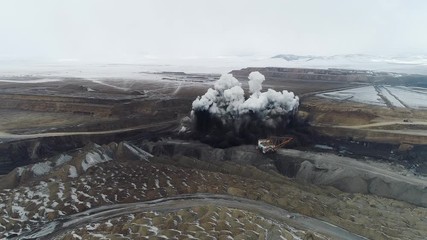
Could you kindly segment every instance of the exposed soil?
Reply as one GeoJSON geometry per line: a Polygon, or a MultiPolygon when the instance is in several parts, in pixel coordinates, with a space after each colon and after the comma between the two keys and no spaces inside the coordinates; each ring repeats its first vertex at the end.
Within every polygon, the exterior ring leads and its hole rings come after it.
{"type": "MultiPolygon", "coordinates": [[[[12,189],[5,189],[0,192],[3,216],[0,220],[3,234],[7,236],[19,235],[48,221],[54,220],[62,216],[80,212],[99,206],[117,203],[130,203],[192,193],[202,193],[225,194],[256,200],[277,206],[289,211],[299,213],[329,222],[354,233],[373,239],[384,239],[399,238],[422,239],[427,233],[426,208],[418,207],[403,202],[371,195],[345,193],[330,187],[321,187],[295,182],[273,171],[262,170],[246,164],[233,162],[242,160],[232,153],[230,161],[215,162],[207,158],[198,159],[178,155],[173,157],[159,155],[147,161],[140,158],[123,143],[104,146],[89,145],[82,151],[71,154],[66,162],[61,156],[52,159],[52,170],[40,175],[33,166],[14,172],[19,184],[12,189]],[[97,163],[87,156],[97,156],[97,163]]],[[[93,226],[75,229],[74,233],[83,235],[92,233],[119,234],[133,234],[136,230],[126,217],[117,225],[122,227],[109,230],[93,226]]],[[[175,215],[173,210],[169,215],[160,215],[156,221],[146,222],[146,228],[154,228],[164,229],[157,220],[161,221],[165,217],[175,215]]],[[[182,219],[191,232],[194,217],[194,213],[184,211],[180,214],[191,214],[193,217],[182,219]]],[[[230,225],[227,235],[239,236],[239,226],[230,225]]],[[[311,236],[316,229],[300,232],[305,236],[311,236]]],[[[180,230],[177,225],[168,225],[168,229],[180,230]]],[[[144,214],[134,218],[144,220],[144,214]]],[[[250,224],[250,212],[246,221],[250,224]]],[[[212,208],[207,205],[204,211],[212,208]]]]}
{"type": "MultiPolygon", "coordinates": [[[[119,203],[132,203],[185,194],[206,193],[231,195],[259,201],[334,224],[353,233],[372,239],[424,239],[427,234],[427,213],[422,201],[418,201],[424,193],[397,191],[400,195],[412,198],[387,195],[393,189],[402,189],[402,183],[380,179],[377,175],[359,173],[341,165],[324,164],[307,155],[303,158],[284,154],[265,156],[257,152],[254,146],[219,149],[188,140],[188,136],[177,135],[180,120],[189,114],[193,100],[211,86],[217,75],[173,73],[142,73],[144,80],[121,78],[88,79],[61,77],[56,81],[32,83],[0,82],[0,168],[5,175],[0,178],[0,235],[13,237],[37,228],[50,221],[97,207],[119,203]],[[324,180],[349,170],[348,178],[328,182],[324,180]],[[169,137],[187,139],[170,144],[155,141],[169,137]],[[150,160],[140,148],[154,155],[150,160]],[[133,143],[128,146],[124,139],[133,143]]],[[[418,178],[422,185],[426,181],[417,175],[427,174],[425,125],[427,111],[375,106],[348,101],[339,101],[317,97],[318,93],[379,83],[388,84],[395,79],[384,73],[372,73],[359,71],[262,68],[232,71],[240,79],[246,79],[250,71],[259,69],[266,77],[264,88],[285,89],[293,91],[301,97],[300,112],[288,132],[296,138],[295,144],[290,146],[302,152],[317,155],[327,151],[329,160],[350,157],[379,168],[386,165],[389,172],[418,178]]],[[[284,227],[268,218],[257,218],[256,212],[210,205],[178,211],[160,212],[139,212],[79,227],[66,233],[66,239],[101,238],[100,234],[117,238],[147,236],[160,238],[181,237],[185,233],[195,237],[231,237],[246,239],[263,237],[263,231],[283,236],[288,239],[322,239],[323,235],[312,229],[301,229],[296,226],[284,227]],[[204,221],[215,216],[215,222],[204,221]]],[[[25,76],[12,78],[19,81],[43,79],[47,76],[25,76]]],[[[406,77],[398,81],[410,86],[411,78],[406,77]]]]}

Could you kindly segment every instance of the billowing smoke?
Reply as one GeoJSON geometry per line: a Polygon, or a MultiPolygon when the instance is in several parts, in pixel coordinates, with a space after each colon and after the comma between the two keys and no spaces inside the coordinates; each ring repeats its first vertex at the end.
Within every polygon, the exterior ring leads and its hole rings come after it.
{"type": "Polygon", "coordinates": [[[255,72],[251,72],[248,77],[249,79],[249,91],[252,93],[259,93],[262,89],[262,82],[266,81],[265,80],[265,77],[260,73],[257,71],[255,72]]]}
{"type": "Polygon", "coordinates": [[[299,104],[299,98],[292,92],[285,91],[279,92],[269,88],[266,92],[261,92],[262,88],[262,84],[265,78],[260,72],[253,72],[248,75],[249,80],[248,84],[251,95],[246,99],[245,94],[240,82],[230,74],[222,75],[219,80],[215,82],[214,88],[209,88],[207,92],[202,96],[194,100],[192,104],[192,111],[193,127],[199,135],[204,141],[215,145],[222,146],[238,145],[244,143],[254,143],[260,137],[264,137],[270,135],[276,135],[285,133],[287,127],[297,112],[299,104]]]}

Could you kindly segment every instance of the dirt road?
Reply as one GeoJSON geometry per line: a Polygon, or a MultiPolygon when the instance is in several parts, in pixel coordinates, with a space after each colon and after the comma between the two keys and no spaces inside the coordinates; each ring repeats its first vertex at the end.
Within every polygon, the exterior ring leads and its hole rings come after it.
{"type": "Polygon", "coordinates": [[[421,129],[401,129],[397,130],[381,129],[371,129],[371,127],[380,127],[397,125],[408,126],[427,126],[427,122],[419,121],[414,122],[392,121],[387,122],[383,122],[373,123],[361,125],[332,125],[316,124],[312,124],[313,127],[326,128],[350,129],[353,130],[361,130],[371,132],[385,133],[389,134],[402,135],[416,136],[427,137],[427,130],[421,129]]]}
{"type": "Polygon", "coordinates": [[[298,229],[305,230],[310,230],[334,239],[366,239],[329,223],[299,214],[289,212],[280,208],[262,202],[226,195],[200,193],[200,194],[181,195],[173,197],[159,199],[150,201],[124,204],[117,204],[100,207],[66,217],[47,224],[37,230],[21,236],[15,239],[48,239],[61,238],[61,236],[71,230],[93,222],[105,221],[112,218],[124,215],[129,214],[147,211],[175,211],[199,206],[210,205],[221,206],[249,211],[263,216],[283,224],[287,224],[298,229]]]}
{"type": "Polygon", "coordinates": [[[394,121],[389,121],[387,122],[382,122],[366,124],[362,125],[346,126],[337,126],[335,127],[348,128],[360,129],[364,128],[375,127],[387,126],[394,125],[418,125],[427,126],[427,122],[420,121],[412,122],[394,121]]]}
{"type": "Polygon", "coordinates": [[[0,140],[11,140],[28,139],[48,137],[68,136],[87,135],[102,135],[127,132],[141,130],[157,127],[166,127],[178,123],[178,120],[171,120],[167,121],[149,124],[141,125],[133,127],[120,129],[109,130],[103,131],[81,132],[57,132],[29,134],[13,134],[2,132],[0,132],[0,140]]]}

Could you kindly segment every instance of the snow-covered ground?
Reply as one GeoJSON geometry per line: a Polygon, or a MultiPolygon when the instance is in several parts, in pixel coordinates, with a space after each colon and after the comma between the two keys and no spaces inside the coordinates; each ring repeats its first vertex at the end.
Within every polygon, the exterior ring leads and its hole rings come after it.
{"type": "Polygon", "coordinates": [[[351,101],[373,105],[382,106],[386,106],[387,104],[384,99],[390,104],[394,107],[402,108],[423,109],[427,109],[427,89],[418,87],[390,86],[366,86],[346,90],[336,91],[318,94],[316,95],[318,96],[335,100],[342,101],[351,101]]]}
{"type": "Polygon", "coordinates": [[[297,55],[279,55],[275,57],[267,56],[248,56],[244,57],[234,56],[221,56],[213,58],[206,58],[190,57],[169,59],[163,58],[143,58],[126,62],[113,63],[109,62],[99,63],[89,63],[81,61],[72,61],[68,62],[58,61],[47,62],[41,63],[21,62],[2,60],[0,66],[0,77],[5,76],[27,75],[62,76],[89,78],[98,78],[105,77],[112,78],[116,77],[125,78],[143,78],[142,72],[153,72],[170,71],[192,73],[216,73],[220,74],[247,67],[280,67],[303,68],[317,68],[321,69],[330,68],[337,68],[393,72],[415,74],[427,74],[427,56],[388,57],[356,54],[328,56],[298,56],[297,55]]]}
{"type": "Polygon", "coordinates": [[[302,56],[285,54],[283,55],[278,55],[274,57],[285,61],[291,66],[300,66],[316,68],[335,68],[354,69],[369,70],[391,72],[415,74],[427,74],[427,57],[422,55],[408,56],[379,56],[360,54],[351,54],[327,56],[302,56]]]}
{"type": "Polygon", "coordinates": [[[336,100],[343,101],[348,100],[363,103],[374,105],[382,106],[386,106],[383,100],[378,96],[377,92],[373,86],[366,86],[364,87],[360,87],[347,90],[337,91],[318,94],[317,96],[319,96],[336,100]]]}
{"type": "Polygon", "coordinates": [[[10,79],[0,79],[0,82],[11,83],[38,83],[55,82],[62,81],[62,79],[54,79],[45,78],[41,79],[37,79],[31,80],[26,79],[22,80],[10,79]]]}
{"type": "Polygon", "coordinates": [[[419,88],[413,89],[415,88],[404,87],[400,86],[398,87],[387,87],[387,88],[391,93],[392,94],[398,98],[408,106],[411,108],[418,109],[427,108],[427,89],[419,88]]]}
{"type": "Polygon", "coordinates": [[[389,103],[395,107],[405,108],[403,107],[405,107],[397,98],[393,96],[389,89],[390,88],[385,88],[384,86],[381,86],[377,87],[378,94],[379,94],[384,98],[388,99],[389,103]]]}

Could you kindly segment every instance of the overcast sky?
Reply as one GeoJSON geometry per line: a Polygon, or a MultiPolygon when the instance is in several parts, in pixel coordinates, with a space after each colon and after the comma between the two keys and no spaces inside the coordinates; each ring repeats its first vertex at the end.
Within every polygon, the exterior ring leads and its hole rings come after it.
{"type": "Polygon", "coordinates": [[[74,59],[119,61],[123,59],[136,59],[144,57],[205,57],[228,56],[268,56],[281,53],[327,55],[355,53],[382,55],[427,54],[427,1],[419,0],[258,0],[114,0],[0,0],[0,59],[74,59]]]}

